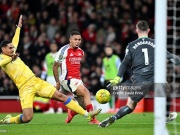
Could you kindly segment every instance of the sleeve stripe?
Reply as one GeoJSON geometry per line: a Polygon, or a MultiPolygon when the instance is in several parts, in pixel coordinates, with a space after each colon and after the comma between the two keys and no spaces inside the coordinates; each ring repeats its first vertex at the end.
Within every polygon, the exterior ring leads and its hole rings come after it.
{"type": "Polygon", "coordinates": [[[69,47],[69,43],[68,45],[65,45],[62,49],[60,53],[60,56],[64,55],[65,50],[69,47]]]}

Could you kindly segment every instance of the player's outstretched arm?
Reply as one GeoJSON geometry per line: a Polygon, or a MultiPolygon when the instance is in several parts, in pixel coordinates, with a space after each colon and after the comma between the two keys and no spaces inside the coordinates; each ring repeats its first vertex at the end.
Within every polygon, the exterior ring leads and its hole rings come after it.
{"type": "Polygon", "coordinates": [[[106,87],[108,88],[112,86],[114,86],[118,84],[122,81],[122,77],[124,74],[128,66],[128,62],[130,62],[125,58],[122,62],[119,68],[119,70],[117,76],[112,80],[110,80],[110,82],[106,87]]]}
{"type": "Polygon", "coordinates": [[[172,63],[176,65],[180,65],[180,57],[177,56],[167,51],[167,59],[172,62],[172,63]]]}
{"type": "Polygon", "coordinates": [[[22,20],[23,16],[21,14],[17,25],[17,26],[14,37],[13,36],[12,42],[15,48],[17,49],[18,44],[19,42],[20,30],[22,26],[22,20]]]}
{"type": "MultiPolygon", "coordinates": [[[[105,87],[109,88],[110,86],[114,86],[121,82],[122,80],[122,78],[126,70],[131,62],[131,55],[129,51],[126,51],[126,54],[119,68],[119,70],[117,76],[112,80],[110,80],[110,83],[105,87]]],[[[127,49],[125,50],[128,50],[128,46],[127,49]]]]}
{"type": "Polygon", "coordinates": [[[59,75],[58,68],[60,67],[60,63],[59,63],[55,61],[53,65],[53,72],[56,83],[56,89],[59,90],[60,88],[60,84],[59,75]]]}
{"type": "Polygon", "coordinates": [[[22,27],[22,23],[23,15],[20,15],[19,22],[18,20],[18,25],[17,26],[21,28],[22,27]]]}

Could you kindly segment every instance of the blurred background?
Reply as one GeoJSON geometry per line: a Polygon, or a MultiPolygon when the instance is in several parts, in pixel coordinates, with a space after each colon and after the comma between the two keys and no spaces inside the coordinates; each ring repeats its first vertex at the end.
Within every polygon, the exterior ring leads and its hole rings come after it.
{"type": "MultiPolygon", "coordinates": [[[[114,51],[122,60],[124,56],[124,51],[128,43],[137,38],[135,31],[135,24],[140,19],[144,19],[148,21],[151,28],[150,37],[154,37],[154,0],[146,0],[142,1],[136,0],[133,1],[129,0],[88,0],[87,1],[81,0],[30,0],[1,0],[0,5],[0,41],[5,40],[12,40],[12,39],[20,14],[23,14],[23,26],[21,31],[20,42],[17,50],[20,54],[21,59],[32,69],[37,76],[41,77],[43,69],[43,63],[45,59],[45,55],[50,52],[49,46],[53,40],[57,43],[59,48],[68,43],[70,31],[77,30],[82,34],[83,42],[80,47],[85,51],[85,56],[82,62],[82,66],[81,70],[83,82],[93,95],[101,88],[100,78],[101,76],[102,60],[105,55],[104,51],[104,47],[109,45],[113,47],[114,51]]],[[[5,73],[0,68],[0,87],[1,85],[0,95],[18,95],[17,89],[5,73]]],[[[129,79],[131,72],[124,76],[124,81],[129,79]]]]}
{"type": "MultiPolygon", "coordinates": [[[[63,45],[68,44],[69,35],[71,31],[76,30],[82,34],[83,41],[80,47],[85,51],[85,55],[82,61],[81,74],[84,84],[90,91],[93,96],[99,89],[104,88],[105,83],[103,79],[103,71],[102,67],[103,63],[103,58],[107,56],[104,50],[105,46],[111,46],[113,49],[113,53],[119,57],[121,61],[124,57],[126,47],[128,43],[136,39],[135,26],[137,22],[142,19],[148,21],[151,30],[149,36],[150,38],[154,38],[154,14],[155,5],[154,0],[80,0],[0,0],[0,41],[5,40],[11,40],[15,31],[20,14],[23,14],[23,26],[21,31],[20,40],[17,52],[19,52],[21,58],[34,72],[37,76],[46,79],[46,69],[44,66],[45,57],[50,51],[50,45],[52,42],[58,44],[58,49],[62,47],[63,45]]],[[[18,91],[16,87],[3,70],[0,67],[0,96],[18,95],[18,91]]],[[[123,82],[131,82],[131,72],[128,68],[123,78],[123,82]]],[[[168,73],[168,82],[172,82],[172,71],[170,66],[167,71],[168,73]]],[[[180,67],[176,67],[176,74],[180,74],[180,67]]],[[[167,20],[167,25],[172,25],[173,21],[167,20]]],[[[172,45],[172,40],[168,38],[168,44],[172,45]]],[[[177,38],[177,45],[180,45],[180,40],[177,38]]],[[[172,53],[172,48],[170,45],[168,49],[172,53]]],[[[177,49],[177,55],[180,55],[180,50],[177,49]]],[[[172,34],[172,30],[168,30],[168,34],[172,34]]],[[[168,5],[171,5],[171,1],[168,1],[168,5]]],[[[168,12],[168,15],[172,15],[172,12],[168,12]]],[[[179,82],[179,78],[177,77],[176,81],[179,82]]],[[[179,87],[176,93],[180,92],[179,87]]],[[[180,35],[179,30],[176,35],[180,35]]]]}

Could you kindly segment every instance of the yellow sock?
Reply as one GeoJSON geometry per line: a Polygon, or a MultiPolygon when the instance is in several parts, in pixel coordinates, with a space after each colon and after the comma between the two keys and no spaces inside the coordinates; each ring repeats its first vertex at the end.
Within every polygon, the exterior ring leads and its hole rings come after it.
{"type": "Polygon", "coordinates": [[[71,110],[72,110],[86,117],[88,116],[87,110],[86,112],[81,106],[78,105],[80,104],[78,104],[70,98],[68,98],[67,101],[64,102],[64,105],[71,110]]]}
{"type": "Polygon", "coordinates": [[[21,123],[20,116],[21,118],[21,114],[19,115],[18,115],[14,117],[9,118],[9,123],[12,124],[14,123],[19,124],[21,123]]]}

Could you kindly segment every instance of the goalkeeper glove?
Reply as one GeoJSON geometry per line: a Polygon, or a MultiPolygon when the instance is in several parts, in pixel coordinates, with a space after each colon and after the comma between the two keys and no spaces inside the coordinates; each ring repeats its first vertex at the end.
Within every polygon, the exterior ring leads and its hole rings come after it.
{"type": "Polygon", "coordinates": [[[109,83],[107,87],[112,86],[114,86],[118,84],[121,80],[122,79],[118,76],[117,76],[112,80],[110,80],[110,85],[109,83]]]}

